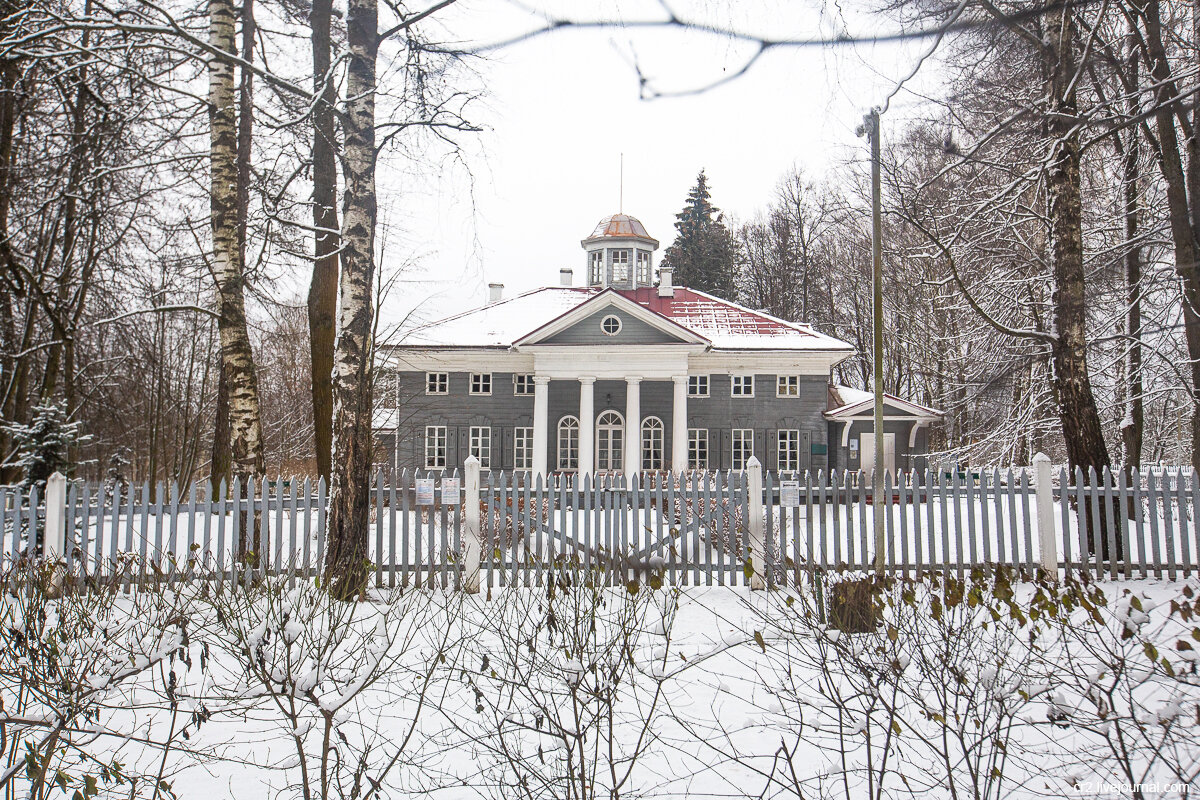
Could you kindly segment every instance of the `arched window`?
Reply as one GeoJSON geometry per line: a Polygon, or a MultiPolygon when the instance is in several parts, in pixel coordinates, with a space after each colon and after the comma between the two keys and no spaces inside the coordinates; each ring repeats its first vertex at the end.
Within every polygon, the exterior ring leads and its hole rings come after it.
{"type": "Polygon", "coordinates": [[[573,471],[578,469],[579,451],[579,420],[572,416],[566,416],[561,418],[558,425],[557,462],[557,470],[562,471],[573,471]]]}
{"type": "Polygon", "coordinates": [[[663,469],[663,449],[664,427],[662,421],[656,417],[647,417],[642,421],[641,437],[642,469],[646,471],[657,471],[663,469]]]}
{"type": "Polygon", "coordinates": [[[623,418],[618,412],[610,410],[601,413],[597,418],[596,439],[596,469],[597,473],[622,470],[624,426],[623,418]]]}

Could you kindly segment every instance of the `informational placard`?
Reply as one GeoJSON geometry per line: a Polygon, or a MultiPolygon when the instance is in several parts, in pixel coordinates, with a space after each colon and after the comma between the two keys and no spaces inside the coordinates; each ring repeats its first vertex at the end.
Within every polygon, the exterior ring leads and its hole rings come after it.
{"type": "Polygon", "coordinates": [[[798,507],[800,504],[800,489],[798,481],[790,480],[785,480],[780,482],[780,505],[784,507],[798,507]]]}
{"type": "Polygon", "coordinates": [[[434,505],[435,481],[431,478],[418,478],[415,482],[415,501],[417,506],[426,505],[434,505]]]}
{"type": "Polygon", "coordinates": [[[461,486],[459,477],[444,477],[441,481],[441,500],[444,505],[458,505],[460,502],[460,490],[461,486]]]}

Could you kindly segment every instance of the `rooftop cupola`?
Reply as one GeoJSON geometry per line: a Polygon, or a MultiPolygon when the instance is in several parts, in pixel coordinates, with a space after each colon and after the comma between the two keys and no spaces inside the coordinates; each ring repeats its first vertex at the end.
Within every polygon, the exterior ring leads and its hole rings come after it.
{"type": "Polygon", "coordinates": [[[628,289],[653,286],[652,253],[659,247],[659,242],[650,236],[640,221],[630,215],[616,214],[601,220],[591,234],[580,243],[587,254],[588,286],[628,289]]]}

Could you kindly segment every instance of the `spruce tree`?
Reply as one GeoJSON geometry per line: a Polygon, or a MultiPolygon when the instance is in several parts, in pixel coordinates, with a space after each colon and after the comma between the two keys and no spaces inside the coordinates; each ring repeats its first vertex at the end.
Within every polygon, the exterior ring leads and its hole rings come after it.
{"type": "Polygon", "coordinates": [[[80,436],[80,423],[69,420],[63,405],[48,403],[35,407],[32,411],[32,422],[28,424],[7,424],[3,427],[9,435],[17,452],[17,465],[25,471],[25,477],[22,485],[26,488],[36,485],[43,486],[50,475],[57,471],[71,478],[73,467],[70,458],[70,447],[86,442],[90,437],[80,436]]]}
{"type": "Polygon", "coordinates": [[[731,233],[725,225],[719,209],[712,204],[706,176],[703,168],[698,175],[696,184],[690,191],[682,211],[676,215],[676,239],[663,255],[661,266],[673,269],[673,280],[676,284],[703,291],[731,300],[736,297],[735,273],[735,250],[731,233]]]}

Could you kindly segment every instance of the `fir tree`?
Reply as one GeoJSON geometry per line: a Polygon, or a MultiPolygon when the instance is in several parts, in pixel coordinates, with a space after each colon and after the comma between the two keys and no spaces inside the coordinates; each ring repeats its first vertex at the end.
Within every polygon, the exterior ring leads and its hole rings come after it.
{"type": "Polygon", "coordinates": [[[7,424],[4,429],[11,437],[17,453],[17,465],[25,471],[25,477],[22,485],[27,488],[34,485],[44,486],[48,477],[57,471],[70,478],[73,466],[68,458],[71,445],[84,442],[88,437],[79,436],[79,422],[69,421],[62,405],[48,403],[32,409],[32,420],[30,424],[7,424]]]}
{"type": "Polygon", "coordinates": [[[673,280],[676,284],[703,291],[731,300],[736,297],[735,273],[735,251],[732,235],[725,225],[720,210],[711,203],[706,173],[701,169],[696,184],[689,193],[683,210],[676,215],[676,239],[663,255],[661,266],[673,269],[673,280]]]}

